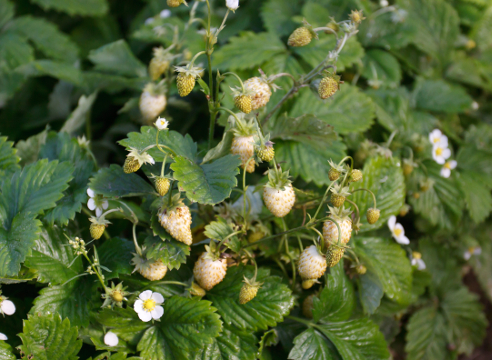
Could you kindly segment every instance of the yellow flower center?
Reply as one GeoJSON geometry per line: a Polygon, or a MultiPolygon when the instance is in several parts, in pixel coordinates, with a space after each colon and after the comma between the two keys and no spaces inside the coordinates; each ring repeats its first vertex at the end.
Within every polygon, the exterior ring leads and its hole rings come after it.
{"type": "Polygon", "coordinates": [[[451,169],[451,165],[450,162],[446,162],[444,165],[444,168],[451,169]]]}
{"type": "Polygon", "coordinates": [[[469,246],[468,251],[470,254],[474,254],[475,250],[475,247],[470,247],[469,246]]]}
{"type": "Polygon", "coordinates": [[[435,151],[436,155],[438,155],[438,156],[442,154],[443,150],[442,148],[438,147],[435,151]]]}
{"type": "Polygon", "coordinates": [[[112,293],[112,297],[114,301],[118,302],[122,302],[124,298],[123,294],[120,291],[116,290],[112,293]]]}
{"type": "Polygon", "coordinates": [[[148,299],[143,302],[143,308],[147,311],[149,312],[155,309],[156,304],[155,300],[151,299],[148,299]]]}
{"type": "Polygon", "coordinates": [[[417,260],[420,260],[421,258],[421,253],[417,252],[413,252],[412,255],[413,258],[417,260]]]}
{"type": "Polygon", "coordinates": [[[394,229],[394,232],[395,236],[399,237],[398,236],[402,233],[402,230],[398,228],[399,229],[394,229]]]}
{"type": "Polygon", "coordinates": [[[437,143],[440,139],[437,137],[432,141],[435,143],[437,143]]]}

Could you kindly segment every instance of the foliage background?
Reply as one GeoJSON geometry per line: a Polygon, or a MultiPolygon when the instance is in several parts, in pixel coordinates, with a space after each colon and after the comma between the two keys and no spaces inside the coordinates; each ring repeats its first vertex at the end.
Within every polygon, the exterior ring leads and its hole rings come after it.
{"type": "MultiPolygon", "coordinates": [[[[345,82],[340,92],[326,104],[318,100],[309,89],[303,89],[295,98],[287,102],[270,122],[270,131],[275,135],[277,157],[289,164],[298,188],[320,191],[318,186],[328,184],[327,170],[320,167],[328,158],[341,159],[344,154],[352,154],[364,172],[391,179],[387,188],[380,186],[381,194],[403,192],[383,205],[383,221],[407,202],[413,210],[401,220],[412,242],[410,248],[421,252],[429,270],[421,273],[389,262],[395,256],[407,259],[403,250],[390,239],[385,227],[356,238],[360,257],[372,261],[368,274],[353,281],[359,294],[357,310],[372,314],[397,358],[420,359],[452,359],[463,353],[479,360],[484,348],[472,352],[484,339],[486,322],[482,306],[489,310],[492,297],[491,187],[492,165],[492,137],[490,91],[492,87],[492,5],[486,0],[404,0],[389,3],[394,9],[382,14],[378,2],[325,0],[248,0],[231,16],[214,53],[214,67],[235,71],[244,79],[256,75],[259,67],[269,74],[286,71],[298,76],[319,63],[335,42],[328,34],[306,48],[286,48],[286,39],[305,17],[318,27],[326,24],[330,16],[342,21],[352,9],[363,9],[367,17],[358,35],[349,41],[339,57],[338,70],[345,82]],[[435,164],[426,158],[426,135],[438,126],[451,141],[459,167],[450,179],[442,179],[435,164]],[[297,117],[309,112],[334,128],[316,141],[282,131],[282,116],[297,117]],[[413,149],[421,165],[408,177],[393,169],[409,155],[406,147],[413,149]],[[390,145],[394,159],[387,161],[363,140],[384,145],[395,130],[396,134],[390,145]],[[465,263],[462,254],[471,246],[481,246],[482,253],[465,263]],[[364,238],[380,238],[370,246],[364,248],[364,238]],[[422,190],[430,177],[430,189],[422,190]]],[[[99,168],[123,163],[127,152],[117,142],[127,137],[128,132],[139,132],[138,96],[148,80],[146,70],[154,45],[170,43],[171,33],[158,38],[153,30],[163,9],[167,8],[165,1],[0,0],[0,133],[7,138],[0,138],[0,174],[7,176],[40,158],[67,160],[79,166],[36,162],[31,173],[46,171],[53,198],[33,204],[17,204],[30,209],[25,215],[35,224],[38,213],[43,223],[65,225],[75,217],[74,232],[88,227],[87,216],[77,215],[87,200],[85,189],[88,179],[99,168]],[[87,135],[97,166],[69,137],[87,135]],[[12,160],[11,146],[15,147],[21,163],[12,160]],[[64,131],[71,135],[51,133],[47,130],[64,131]],[[149,17],[157,19],[151,24],[144,24],[149,17]]],[[[33,279],[33,268],[39,282],[53,285],[43,288],[35,281],[1,287],[3,292],[18,303],[17,315],[0,319],[0,331],[7,329],[12,346],[19,346],[22,321],[30,311],[49,308],[69,315],[72,325],[87,325],[90,309],[71,304],[62,293],[72,293],[73,288],[57,288],[74,275],[66,268],[74,254],[66,252],[57,271],[40,268],[50,240],[59,236],[56,228],[41,232],[46,244],[43,249],[38,241],[20,276],[33,279]]],[[[199,151],[205,151],[209,109],[199,90],[182,100],[172,85],[165,117],[172,120],[170,128],[197,141],[199,151]]],[[[203,37],[191,30],[185,46],[193,53],[203,49],[203,37]]],[[[91,301],[89,281],[74,282],[81,303],[91,301]]],[[[275,350],[289,352],[291,344],[281,348],[300,332],[288,327],[275,350]]],[[[167,21],[182,27],[188,16],[187,8],[180,6],[167,21]]],[[[221,1],[211,1],[216,11],[212,21],[218,26],[226,10],[221,1]]],[[[277,82],[284,88],[275,94],[269,104],[270,110],[290,85],[290,79],[277,82]]],[[[121,229],[120,237],[129,239],[130,224],[116,219],[114,228],[121,229]]],[[[98,250],[111,261],[110,242],[98,250]]],[[[363,212],[371,203],[360,195],[357,200],[363,212]]],[[[121,240],[119,251],[124,255],[131,246],[121,240]]],[[[228,337],[253,342],[242,333],[228,337]]],[[[232,108],[232,98],[226,94],[224,103],[232,108]]],[[[92,355],[84,344],[81,357],[92,355]]],[[[253,326],[255,331],[276,323],[253,326]]],[[[120,273],[127,276],[129,269],[121,268],[120,273]]],[[[2,202],[8,203],[5,187],[2,202]]],[[[149,343],[155,334],[148,333],[149,343]]],[[[371,188],[378,184],[363,184],[371,188]]],[[[216,140],[222,135],[219,128],[216,140]]]]}

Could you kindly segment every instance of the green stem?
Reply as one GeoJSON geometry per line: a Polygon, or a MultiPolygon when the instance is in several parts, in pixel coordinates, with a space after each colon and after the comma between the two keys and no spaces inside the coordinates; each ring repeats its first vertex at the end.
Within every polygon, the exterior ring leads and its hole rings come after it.
{"type": "Polygon", "coordinates": [[[91,261],[89,257],[88,257],[86,253],[83,253],[84,256],[87,260],[91,266],[91,267],[97,276],[103,287],[104,288],[106,288],[105,282],[103,280],[97,268],[91,261]]]}
{"type": "Polygon", "coordinates": [[[240,121],[235,113],[233,112],[229,109],[223,107],[219,107],[218,110],[222,110],[227,112],[231,114],[236,120],[239,124],[240,122],[240,121]]]}
{"type": "Polygon", "coordinates": [[[240,83],[242,89],[242,93],[245,93],[246,92],[244,86],[243,82],[239,76],[233,72],[227,72],[223,74],[223,76],[230,75],[232,75],[236,77],[240,83]]]}
{"type": "Polygon", "coordinates": [[[168,155],[167,153],[166,156],[164,158],[161,168],[161,177],[164,177],[164,172],[167,159],[168,155]]]}
{"type": "Polygon", "coordinates": [[[215,128],[215,118],[217,113],[215,101],[214,96],[214,88],[212,68],[212,62],[211,55],[213,50],[211,47],[211,9],[209,0],[206,1],[208,12],[207,32],[208,36],[206,48],[206,52],[208,61],[209,85],[210,92],[209,97],[210,124],[209,125],[208,151],[212,148],[213,141],[215,128]]]}
{"type": "Polygon", "coordinates": [[[286,316],[286,318],[290,319],[303,324],[310,327],[316,325],[311,322],[311,321],[296,317],[292,316],[286,316]]]}
{"type": "Polygon", "coordinates": [[[358,219],[360,219],[360,216],[359,209],[356,203],[352,201],[347,198],[345,200],[355,207],[357,217],[356,215],[357,220],[358,219]]]}
{"type": "Polygon", "coordinates": [[[374,209],[377,209],[376,198],[374,194],[371,190],[364,188],[360,188],[355,190],[354,191],[353,189],[352,194],[358,191],[365,191],[369,192],[372,196],[374,205],[374,209]]]}
{"type": "Polygon", "coordinates": [[[318,207],[314,216],[308,223],[308,224],[314,222],[319,213],[327,198],[329,192],[332,186],[335,183],[336,179],[334,182],[333,180],[327,189],[318,207]]]}
{"type": "Polygon", "coordinates": [[[188,287],[189,285],[185,283],[177,281],[161,281],[157,283],[160,285],[179,285],[183,286],[188,287]]]}
{"type": "Polygon", "coordinates": [[[191,60],[188,66],[189,70],[190,69],[193,67],[194,63],[198,57],[202,55],[207,53],[207,51],[200,51],[202,52],[198,52],[191,60]]]}
{"type": "Polygon", "coordinates": [[[134,244],[135,246],[136,251],[139,256],[142,256],[142,251],[139,245],[138,244],[136,234],[136,230],[137,222],[134,222],[133,225],[132,231],[134,244]]]}

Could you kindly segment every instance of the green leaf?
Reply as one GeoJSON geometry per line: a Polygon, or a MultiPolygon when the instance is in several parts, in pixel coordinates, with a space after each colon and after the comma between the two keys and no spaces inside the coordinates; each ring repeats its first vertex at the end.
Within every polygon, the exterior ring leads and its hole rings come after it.
{"type": "Polygon", "coordinates": [[[220,69],[235,70],[239,70],[250,69],[260,65],[264,62],[286,51],[285,46],[275,34],[265,32],[263,33],[243,32],[240,37],[233,37],[229,39],[229,43],[223,46],[218,50],[214,52],[214,65],[220,69]]]}
{"type": "Polygon", "coordinates": [[[457,85],[452,85],[442,80],[425,80],[423,81],[418,81],[413,93],[413,99],[417,108],[432,111],[450,113],[463,112],[470,109],[473,100],[467,93],[465,89],[457,85]]]}
{"type": "Polygon", "coordinates": [[[225,359],[256,360],[258,349],[257,345],[258,341],[255,335],[248,331],[241,331],[235,327],[224,325],[222,333],[215,339],[215,343],[220,352],[220,359],[225,359]]]}
{"type": "Polygon", "coordinates": [[[38,160],[38,155],[41,148],[44,144],[47,138],[48,130],[47,129],[43,130],[43,131],[24,140],[17,142],[15,146],[17,150],[17,154],[20,158],[20,164],[23,166],[30,164],[38,160]]]}
{"type": "Polygon", "coordinates": [[[334,360],[335,358],[332,354],[329,343],[322,333],[312,328],[310,328],[294,338],[294,347],[289,354],[289,359],[296,360],[307,360],[311,359],[328,360],[334,360]]]}
{"type": "Polygon", "coordinates": [[[450,60],[450,55],[459,34],[459,18],[456,12],[451,5],[442,0],[402,0],[401,3],[404,9],[408,11],[408,17],[405,21],[412,23],[414,26],[414,31],[413,42],[416,47],[440,61],[442,66],[446,65],[450,60]]]}
{"type": "Polygon", "coordinates": [[[302,14],[309,23],[315,27],[319,27],[324,26],[329,22],[330,14],[324,5],[311,1],[304,4],[302,10],[302,14]]]}
{"type": "MultiPolygon", "coordinates": [[[[14,355],[12,347],[6,342],[5,341],[1,341],[0,344],[0,360],[15,360],[18,358],[14,355]]],[[[0,2],[0,7],[1,5],[1,0],[0,2]]]]}
{"type": "Polygon", "coordinates": [[[224,239],[229,239],[223,244],[230,248],[234,252],[240,252],[240,243],[237,235],[229,236],[235,232],[227,221],[221,217],[217,217],[217,221],[213,221],[206,225],[205,228],[204,235],[211,239],[216,240],[220,242],[224,239]]]}
{"type": "Polygon", "coordinates": [[[383,286],[382,285],[377,274],[371,271],[359,277],[358,282],[360,295],[359,298],[364,311],[367,314],[374,314],[380,305],[384,294],[383,286]]]}
{"type": "MultiPolygon", "coordinates": [[[[172,150],[177,156],[181,156],[191,160],[196,161],[197,151],[197,145],[188,134],[184,137],[179,133],[175,131],[160,131],[158,140],[160,145],[164,145],[172,150]]],[[[140,129],[140,133],[136,132],[132,132],[128,134],[128,138],[120,141],[119,144],[127,148],[134,148],[140,150],[140,151],[147,147],[156,143],[157,129],[154,127],[144,126],[140,129]]],[[[154,159],[157,162],[161,162],[166,155],[155,146],[147,151],[154,159]]],[[[168,157],[167,162],[172,160],[168,157]]]]}
{"type": "Polygon", "coordinates": [[[485,10],[479,21],[475,22],[471,31],[470,36],[473,40],[474,39],[479,49],[483,51],[489,49],[492,45],[492,39],[491,35],[490,30],[492,26],[492,9],[489,5],[485,10]]]}
{"type": "Polygon", "coordinates": [[[276,140],[275,146],[277,162],[284,162],[288,165],[284,165],[285,169],[290,169],[290,175],[295,178],[299,176],[303,178],[306,182],[313,182],[319,186],[326,185],[330,183],[328,176],[329,169],[328,160],[340,161],[345,156],[346,146],[342,141],[335,141],[329,146],[322,148],[315,147],[308,144],[292,141],[288,141],[276,140]]]}
{"type": "Polygon", "coordinates": [[[492,210],[492,196],[490,190],[490,184],[488,187],[486,180],[482,178],[482,174],[468,171],[460,172],[458,185],[459,184],[465,197],[465,202],[470,214],[470,216],[476,224],[480,223],[486,219],[492,210]]]}
{"type": "Polygon", "coordinates": [[[175,163],[171,164],[171,168],[174,172],[173,177],[179,181],[178,185],[182,190],[186,192],[186,197],[192,201],[202,204],[217,204],[230,196],[232,190],[237,184],[236,176],[239,172],[238,166],[242,163],[237,155],[227,155],[210,163],[199,165],[193,161],[181,156],[174,157],[175,163]]]}
{"type": "Polygon", "coordinates": [[[405,183],[403,173],[397,159],[380,156],[371,158],[364,164],[362,180],[353,184],[353,190],[364,188],[371,190],[376,197],[377,207],[380,211],[380,218],[375,224],[371,225],[367,222],[366,213],[368,209],[374,207],[372,195],[366,191],[358,191],[353,194],[352,199],[358,206],[363,226],[361,232],[377,229],[386,224],[390,216],[397,214],[405,202],[405,183]]]}
{"type": "MultiPolygon", "coordinates": [[[[336,48],[336,38],[332,35],[320,36],[320,40],[313,39],[313,41],[309,45],[302,47],[298,47],[291,49],[294,53],[299,55],[303,60],[313,68],[317,66],[326,59],[328,53],[336,48]]],[[[354,64],[360,62],[364,55],[364,50],[355,37],[352,37],[347,40],[342,52],[340,54],[337,61],[337,71],[342,71],[354,64]]],[[[329,19],[325,20],[328,24],[329,19]]]]}
{"type": "Polygon", "coordinates": [[[137,349],[142,357],[150,360],[175,359],[187,359],[193,352],[202,348],[208,344],[212,343],[214,338],[217,337],[222,329],[222,324],[218,315],[215,313],[216,309],[212,307],[210,301],[198,300],[197,298],[189,299],[177,296],[173,296],[164,302],[164,314],[159,324],[146,330],[138,344],[137,349]]]}
{"type": "Polygon", "coordinates": [[[21,35],[14,32],[7,32],[0,35],[0,58],[2,58],[1,68],[5,70],[12,70],[19,66],[30,62],[34,60],[34,52],[33,48],[29,45],[26,39],[21,35]]]}
{"type": "Polygon", "coordinates": [[[63,33],[53,24],[42,18],[36,18],[29,16],[23,16],[15,19],[10,28],[10,30],[20,33],[32,41],[37,48],[50,58],[64,62],[72,63],[77,60],[79,51],[75,43],[71,40],[69,36],[63,33]]]}
{"type": "Polygon", "coordinates": [[[206,154],[203,159],[203,163],[205,163],[222,157],[227,155],[231,153],[231,149],[232,143],[234,136],[233,132],[226,129],[222,139],[217,146],[209,150],[206,154]]]}
{"type": "Polygon", "coordinates": [[[370,86],[377,87],[383,86],[391,88],[396,88],[400,83],[402,75],[400,66],[396,58],[388,52],[375,49],[377,50],[371,50],[366,53],[363,59],[364,68],[363,69],[362,76],[367,79],[370,86]]]}
{"type": "Polygon", "coordinates": [[[144,64],[134,56],[128,44],[123,40],[118,40],[118,41],[108,44],[90,52],[88,57],[95,65],[94,69],[100,71],[129,76],[134,77],[147,77],[147,70],[144,64]]]}
{"type": "Polygon", "coordinates": [[[325,286],[319,295],[319,301],[316,297],[313,306],[313,320],[317,322],[321,321],[325,322],[338,321],[344,321],[350,318],[355,306],[355,295],[353,286],[345,273],[342,260],[335,266],[330,269],[330,273],[324,276],[327,278],[325,286]]]}
{"type": "Polygon", "coordinates": [[[97,93],[95,92],[87,96],[83,95],[79,98],[78,105],[65,122],[63,126],[59,131],[68,133],[72,135],[78,131],[85,123],[88,115],[89,115],[93,104],[97,97],[97,93]]]}
{"type": "Polygon", "coordinates": [[[345,134],[351,132],[361,132],[367,130],[372,124],[374,116],[374,106],[370,98],[359,90],[357,87],[345,84],[341,88],[332,98],[332,100],[324,101],[320,100],[318,96],[309,91],[302,91],[289,114],[292,117],[303,116],[308,108],[310,113],[328,124],[333,126],[338,133],[345,134]]]}
{"type": "Polygon", "coordinates": [[[98,16],[103,15],[107,12],[109,7],[106,0],[32,0],[32,2],[36,3],[46,10],[53,9],[59,11],[65,12],[71,15],[94,16],[98,16]]]}
{"type": "Polygon", "coordinates": [[[33,306],[29,312],[34,315],[39,313],[44,314],[48,313],[57,314],[63,318],[68,318],[73,326],[81,326],[86,327],[89,323],[89,316],[90,300],[93,295],[92,285],[95,280],[95,275],[92,279],[87,277],[79,278],[71,281],[63,285],[52,286],[44,288],[39,292],[40,295],[34,301],[33,306]]]}
{"type": "Polygon", "coordinates": [[[412,284],[412,268],[404,250],[392,240],[372,237],[355,237],[355,245],[354,249],[363,263],[367,268],[367,274],[360,277],[375,275],[379,280],[388,298],[400,304],[404,304],[408,302],[412,284]]]}
{"type": "Polygon", "coordinates": [[[0,181],[0,186],[4,178],[8,177],[12,173],[20,169],[18,163],[20,159],[17,154],[17,150],[12,147],[14,142],[7,141],[7,137],[0,136],[0,176],[3,178],[0,181]]]}
{"type": "Polygon", "coordinates": [[[55,222],[61,225],[67,225],[69,221],[74,219],[76,214],[80,212],[82,208],[82,203],[87,202],[87,183],[94,169],[94,162],[91,156],[87,150],[80,147],[76,138],[72,138],[66,133],[49,132],[46,141],[39,153],[39,158],[46,158],[51,160],[67,161],[74,164],[73,180],[69,183],[69,188],[65,191],[62,199],[57,202],[57,206],[46,214],[45,220],[51,224],[55,222]]]}
{"type": "Polygon", "coordinates": [[[261,7],[261,15],[265,28],[271,33],[280,36],[285,35],[289,35],[296,27],[295,23],[292,21],[292,17],[298,14],[300,7],[300,3],[295,0],[266,0],[261,7]]]}
{"type": "Polygon", "coordinates": [[[357,319],[342,322],[337,322],[319,326],[317,327],[333,344],[343,360],[382,360],[391,358],[386,342],[382,333],[380,332],[379,327],[367,318],[357,319]]]}
{"type": "Polygon", "coordinates": [[[277,322],[281,322],[284,316],[288,314],[294,302],[290,289],[286,285],[281,283],[280,277],[270,275],[270,270],[262,268],[258,269],[257,281],[264,283],[259,290],[257,296],[249,302],[243,305],[239,304],[239,296],[240,290],[243,284],[243,275],[251,279],[253,275],[253,271],[252,267],[233,267],[228,269],[225,279],[211,290],[207,292],[207,298],[211,300],[221,316],[224,322],[239,329],[248,330],[255,330],[266,329],[270,326],[275,326],[277,322]]]}
{"type": "Polygon", "coordinates": [[[132,242],[128,240],[116,237],[104,242],[98,249],[99,260],[101,264],[111,270],[110,273],[103,271],[106,278],[117,278],[121,274],[131,274],[133,270],[131,265],[132,253],[134,250],[134,246],[132,242]]]}
{"type": "Polygon", "coordinates": [[[11,1],[5,0],[0,0],[0,28],[1,28],[10,20],[14,17],[14,6],[11,1]]]}
{"type": "Polygon", "coordinates": [[[30,76],[34,77],[41,76],[49,76],[63,80],[76,85],[81,85],[83,81],[82,74],[80,70],[72,65],[62,62],[58,61],[46,60],[36,60],[21,66],[16,69],[16,72],[25,76],[30,76]]]}
{"type": "Polygon", "coordinates": [[[75,277],[83,271],[81,258],[75,260],[76,257],[71,246],[67,246],[67,242],[60,228],[51,226],[44,229],[35,243],[31,255],[26,258],[25,266],[36,270],[38,275],[38,281],[55,285],[60,285],[75,277]]]}
{"type": "Polygon", "coordinates": [[[77,354],[82,346],[82,341],[77,339],[78,333],[77,328],[71,325],[68,319],[62,320],[56,313],[48,316],[33,315],[29,316],[28,320],[24,320],[24,324],[23,333],[19,335],[22,340],[23,344],[19,347],[23,353],[35,359],[44,360],[78,360],[77,354]]]}
{"type": "Polygon", "coordinates": [[[122,167],[113,163],[109,168],[100,169],[94,177],[90,179],[89,186],[94,192],[109,198],[117,198],[149,194],[154,194],[155,192],[154,188],[147,182],[135,173],[128,174],[124,173],[122,167]]]}
{"type": "Polygon", "coordinates": [[[95,320],[99,323],[113,332],[121,339],[132,345],[137,345],[144,331],[149,328],[151,324],[143,322],[139,319],[137,314],[132,307],[128,308],[121,308],[115,307],[114,309],[106,308],[97,314],[95,314],[95,320]]]}

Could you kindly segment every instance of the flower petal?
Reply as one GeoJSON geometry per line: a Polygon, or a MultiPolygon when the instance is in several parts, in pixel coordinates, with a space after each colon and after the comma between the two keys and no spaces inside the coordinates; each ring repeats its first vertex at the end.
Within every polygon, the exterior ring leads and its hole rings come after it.
{"type": "Polygon", "coordinates": [[[94,210],[96,207],[96,206],[95,202],[93,198],[90,198],[88,201],[87,205],[90,210],[94,210]]]}
{"type": "Polygon", "coordinates": [[[417,262],[418,266],[418,270],[425,270],[426,268],[425,262],[421,259],[418,259],[417,262]]]}
{"type": "Polygon", "coordinates": [[[406,236],[402,235],[400,235],[396,240],[398,243],[403,245],[407,245],[411,242],[410,241],[406,236]]]}
{"type": "Polygon", "coordinates": [[[135,312],[139,313],[144,311],[143,306],[143,301],[139,299],[137,299],[134,304],[134,308],[135,312]]]}
{"type": "Polygon", "coordinates": [[[451,150],[448,148],[444,148],[442,153],[442,157],[445,159],[448,159],[451,155],[451,150]]]}
{"type": "Polygon", "coordinates": [[[448,139],[445,135],[441,135],[441,137],[440,137],[438,142],[439,146],[439,147],[443,148],[447,148],[448,146],[448,139]]]}
{"type": "Polygon", "coordinates": [[[107,209],[109,205],[107,200],[104,200],[102,203],[102,207],[105,211],[107,209]]]}
{"type": "Polygon", "coordinates": [[[11,315],[15,313],[16,309],[16,308],[13,302],[9,300],[3,300],[0,305],[2,312],[6,314],[7,315],[11,315]]]}
{"type": "Polygon", "coordinates": [[[466,251],[463,256],[465,260],[469,260],[471,257],[471,253],[468,251],[466,251]]]}
{"type": "Polygon", "coordinates": [[[429,139],[432,144],[434,144],[436,139],[439,139],[441,137],[442,133],[439,129],[434,129],[429,135],[429,139]]]}
{"type": "Polygon", "coordinates": [[[164,302],[164,298],[160,293],[154,292],[151,297],[157,304],[162,304],[164,302]]]}
{"type": "Polygon", "coordinates": [[[445,178],[449,178],[450,174],[451,174],[451,170],[445,167],[443,167],[442,169],[441,167],[440,175],[445,178]]]}
{"type": "Polygon", "coordinates": [[[400,223],[396,223],[395,228],[396,231],[397,229],[401,231],[399,237],[405,234],[405,231],[403,227],[400,223]]]}
{"type": "Polygon", "coordinates": [[[396,216],[392,215],[389,219],[388,222],[388,226],[391,231],[393,231],[393,230],[395,226],[396,220],[396,216]]]}
{"type": "Polygon", "coordinates": [[[153,292],[151,291],[153,290],[147,290],[143,292],[139,295],[139,297],[140,299],[145,301],[146,300],[150,298],[151,298],[153,292]]]}
{"type": "Polygon", "coordinates": [[[0,334],[0,340],[8,340],[8,338],[5,334],[1,333],[0,334]]]}
{"type": "Polygon", "coordinates": [[[450,160],[449,162],[449,166],[451,169],[455,169],[457,165],[457,161],[455,160],[450,160]]]}
{"type": "Polygon", "coordinates": [[[474,250],[474,255],[480,255],[482,253],[482,249],[480,247],[476,247],[474,250]]]}
{"type": "Polygon", "coordinates": [[[100,207],[97,207],[96,210],[96,216],[99,217],[102,215],[103,211],[104,210],[100,207]]]}
{"type": "Polygon", "coordinates": [[[89,188],[88,187],[87,192],[88,196],[92,198],[95,197],[95,194],[93,190],[89,188]]]}
{"type": "Polygon", "coordinates": [[[150,321],[152,318],[151,312],[143,311],[138,313],[139,318],[143,321],[146,322],[150,321]]]}
{"type": "Polygon", "coordinates": [[[151,315],[153,319],[157,320],[164,315],[164,310],[162,306],[157,305],[154,309],[154,310],[151,311],[151,315]]]}
{"type": "Polygon", "coordinates": [[[114,333],[110,331],[104,335],[104,343],[108,346],[117,346],[119,341],[118,336],[114,333]]]}
{"type": "Polygon", "coordinates": [[[433,154],[433,157],[436,162],[437,163],[441,165],[443,165],[445,162],[445,158],[441,155],[437,155],[433,154]]]}

